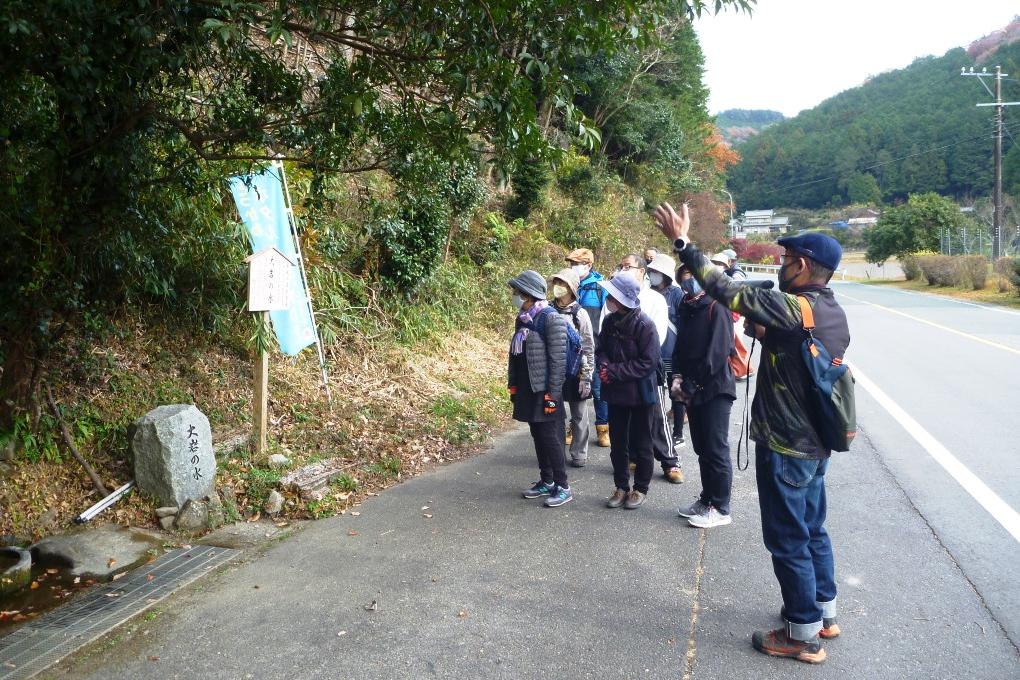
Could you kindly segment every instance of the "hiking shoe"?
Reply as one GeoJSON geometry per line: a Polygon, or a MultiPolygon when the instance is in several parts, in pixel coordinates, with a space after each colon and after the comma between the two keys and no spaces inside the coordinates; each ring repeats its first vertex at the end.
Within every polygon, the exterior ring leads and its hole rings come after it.
{"type": "Polygon", "coordinates": [[[688,518],[688,523],[692,526],[700,528],[710,528],[727,525],[731,523],[732,519],[730,515],[721,513],[714,507],[708,505],[708,510],[701,514],[695,515],[688,518]]]}
{"type": "Polygon", "coordinates": [[[554,490],[544,502],[545,507],[558,507],[567,503],[573,500],[573,496],[572,491],[569,487],[565,487],[557,485],[554,490]]]}
{"type": "Polygon", "coordinates": [[[572,430],[568,427],[565,438],[565,442],[566,446],[570,446],[573,442],[573,434],[572,430]]]}
{"type": "MultiPolygon", "coordinates": [[[[837,618],[833,617],[829,618],[827,617],[822,620],[823,626],[819,633],[819,636],[824,639],[831,639],[839,637],[841,630],[837,622],[837,618]]],[[[782,620],[786,621],[785,605],[780,610],[780,616],[782,620]]]]}
{"type": "Polygon", "coordinates": [[[581,468],[585,466],[587,462],[587,458],[572,458],[570,462],[573,467],[581,468]]]}
{"type": "Polygon", "coordinates": [[[550,495],[554,490],[556,484],[550,484],[540,481],[531,487],[523,491],[522,494],[524,498],[532,499],[550,495]]]}
{"type": "Polygon", "coordinates": [[[684,507],[680,507],[677,511],[680,517],[688,518],[706,513],[709,507],[699,500],[697,500],[689,506],[684,507]]]}
{"type": "Polygon", "coordinates": [[[618,508],[622,506],[627,498],[629,492],[619,488],[614,491],[611,497],[607,500],[606,505],[609,508],[618,508]]]}
{"type": "Polygon", "coordinates": [[[636,469],[636,464],[635,462],[631,462],[628,464],[628,468],[630,472],[634,472],[636,469]]]}
{"type": "Polygon", "coordinates": [[[785,629],[776,629],[769,631],[755,631],[752,636],[752,645],[756,650],[768,655],[780,657],[792,658],[806,663],[817,664],[824,662],[826,658],[826,653],[817,636],[811,640],[807,641],[794,640],[788,637],[785,629]]]}
{"type": "Polygon", "coordinates": [[[674,467],[664,470],[663,474],[665,479],[671,483],[676,484],[680,484],[684,482],[684,476],[680,467],[674,467]]]}
{"type": "Polygon", "coordinates": [[[635,509],[641,506],[644,502],[647,495],[636,490],[632,490],[627,496],[623,506],[626,509],[635,509]]]}
{"type": "Polygon", "coordinates": [[[609,448],[611,444],[608,425],[596,425],[597,441],[598,446],[605,448],[609,448]]]}

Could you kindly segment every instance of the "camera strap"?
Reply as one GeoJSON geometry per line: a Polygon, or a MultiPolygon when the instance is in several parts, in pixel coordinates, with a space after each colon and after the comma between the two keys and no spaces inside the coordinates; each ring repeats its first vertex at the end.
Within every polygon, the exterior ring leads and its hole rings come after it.
{"type": "Polygon", "coordinates": [[[751,363],[753,355],[757,342],[757,338],[753,336],[751,346],[748,352],[747,365],[747,378],[745,378],[745,399],[741,421],[741,428],[738,436],[737,459],[737,467],[739,471],[745,471],[749,466],[750,448],[749,441],[750,419],[750,400],[749,396],[750,390],[751,363]],[[741,463],[741,452],[743,448],[744,460],[743,466],[741,463]]]}

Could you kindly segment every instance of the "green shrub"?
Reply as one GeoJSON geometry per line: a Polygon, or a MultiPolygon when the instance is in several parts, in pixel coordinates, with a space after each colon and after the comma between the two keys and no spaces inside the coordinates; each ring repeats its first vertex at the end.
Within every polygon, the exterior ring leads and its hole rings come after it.
{"type": "Polygon", "coordinates": [[[597,204],[603,201],[608,178],[596,168],[592,166],[589,157],[571,151],[557,168],[556,175],[556,182],[561,191],[578,206],[587,206],[597,204]]]}
{"type": "Polygon", "coordinates": [[[958,284],[964,286],[968,285],[975,290],[983,290],[987,281],[988,273],[988,263],[985,257],[981,255],[966,255],[954,257],[956,270],[956,276],[958,284]]]}
{"type": "Polygon", "coordinates": [[[518,163],[511,176],[511,186],[513,190],[513,196],[506,208],[506,214],[510,219],[526,218],[541,205],[544,191],[550,180],[550,172],[547,163],[541,159],[524,159],[518,163]]]}

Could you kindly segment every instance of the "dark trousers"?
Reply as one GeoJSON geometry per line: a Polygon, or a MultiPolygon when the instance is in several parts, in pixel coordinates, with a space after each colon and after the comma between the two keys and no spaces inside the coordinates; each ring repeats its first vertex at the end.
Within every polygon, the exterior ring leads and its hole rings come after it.
{"type": "Polygon", "coordinates": [[[569,487],[565,462],[565,443],[564,438],[565,424],[564,411],[561,407],[555,419],[543,422],[532,422],[528,424],[533,438],[542,481],[548,484],[555,482],[558,486],[569,487]]]}
{"type": "Polygon", "coordinates": [[[659,409],[659,405],[622,406],[610,403],[608,417],[611,442],[610,456],[613,467],[616,489],[631,490],[629,464],[632,460],[636,465],[633,488],[642,493],[647,493],[654,466],[649,426],[651,416],[650,411],[659,409]]]}
{"type": "Polygon", "coordinates": [[[678,401],[672,401],[673,423],[673,434],[674,438],[683,437],[684,427],[684,422],[686,411],[686,404],[678,401]]]}
{"type": "Polygon", "coordinates": [[[722,514],[729,514],[732,482],[732,462],[728,436],[732,400],[724,396],[719,396],[697,405],[687,405],[688,422],[693,448],[698,457],[702,485],[701,502],[714,507],[722,514]]]}
{"type": "Polygon", "coordinates": [[[608,405],[601,397],[601,381],[598,371],[594,371],[592,375],[592,382],[591,380],[593,402],[595,413],[595,425],[601,425],[608,424],[608,405]]]}
{"type": "Polygon", "coordinates": [[[668,423],[667,415],[669,406],[668,394],[664,389],[660,389],[660,401],[650,409],[649,418],[649,429],[654,457],[660,464],[664,471],[680,466],[680,462],[674,451],[672,436],[668,423]]]}
{"type": "Polygon", "coordinates": [[[787,619],[796,639],[810,639],[821,626],[823,612],[819,604],[832,602],[836,599],[837,589],[834,577],[834,562],[831,543],[824,526],[826,514],[826,499],[824,479],[829,459],[816,460],[795,458],[777,453],[759,443],[756,447],[756,475],[764,544],[772,556],[773,567],[781,589],[787,619]]]}

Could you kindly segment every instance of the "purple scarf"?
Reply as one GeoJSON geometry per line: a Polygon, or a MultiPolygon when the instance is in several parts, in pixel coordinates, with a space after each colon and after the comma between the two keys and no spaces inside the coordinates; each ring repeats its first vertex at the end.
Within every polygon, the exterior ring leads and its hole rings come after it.
{"type": "Polygon", "coordinates": [[[510,353],[515,356],[520,355],[524,350],[525,342],[531,330],[534,326],[534,320],[543,309],[548,306],[547,300],[538,300],[528,311],[521,311],[517,318],[516,327],[516,331],[512,339],[510,353]]]}

